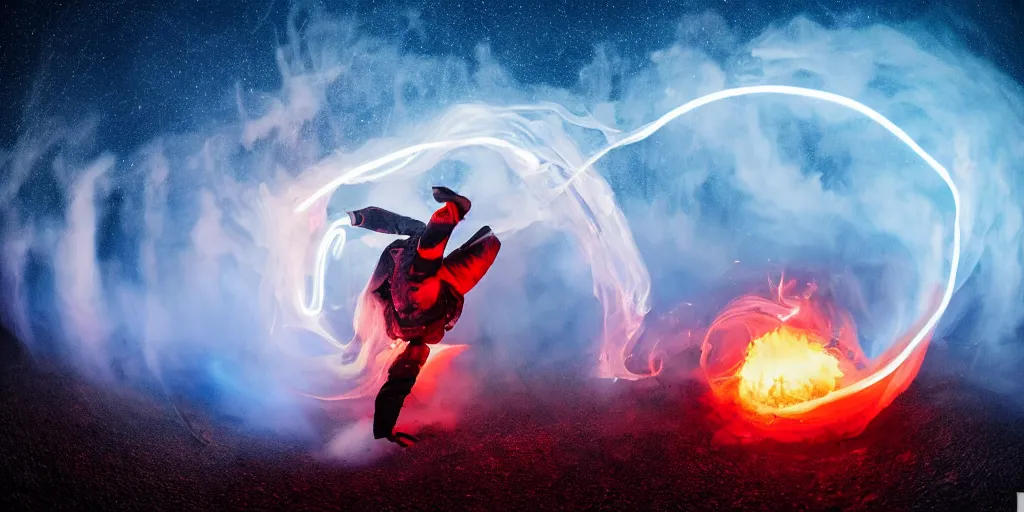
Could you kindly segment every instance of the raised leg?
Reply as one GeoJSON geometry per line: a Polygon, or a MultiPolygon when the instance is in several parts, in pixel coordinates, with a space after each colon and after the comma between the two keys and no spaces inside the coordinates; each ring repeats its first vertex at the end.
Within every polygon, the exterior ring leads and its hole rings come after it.
{"type": "Polygon", "coordinates": [[[478,231],[474,236],[444,259],[438,276],[451,285],[455,290],[464,295],[475,286],[487,272],[495,260],[501,246],[500,241],[487,225],[478,231]]]}
{"type": "Polygon", "coordinates": [[[470,200],[443,187],[435,187],[433,195],[436,200],[445,204],[434,212],[422,233],[417,248],[417,252],[412,265],[412,274],[421,278],[434,275],[440,270],[447,243],[455,227],[464,217],[471,206],[470,200]]]}

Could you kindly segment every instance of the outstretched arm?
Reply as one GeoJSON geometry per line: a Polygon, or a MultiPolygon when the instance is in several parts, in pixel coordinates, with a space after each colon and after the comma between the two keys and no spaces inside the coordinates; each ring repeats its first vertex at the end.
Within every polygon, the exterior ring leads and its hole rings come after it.
{"type": "Polygon", "coordinates": [[[424,223],[418,220],[403,216],[378,207],[369,207],[358,210],[348,212],[353,226],[359,227],[381,233],[410,236],[421,234],[426,227],[424,223]]]}

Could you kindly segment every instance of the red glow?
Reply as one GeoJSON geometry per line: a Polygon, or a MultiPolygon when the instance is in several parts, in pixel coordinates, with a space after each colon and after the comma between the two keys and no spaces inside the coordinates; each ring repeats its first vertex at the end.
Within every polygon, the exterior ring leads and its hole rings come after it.
{"type": "Polygon", "coordinates": [[[439,377],[444,374],[458,355],[468,349],[468,345],[456,345],[436,344],[431,347],[431,352],[412,390],[412,394],[422,400],[426,400],[435,393],[439,377]]]}
{"type": "Polygon", "coordinates": [[[919,369],[928,345],[928,338],[893,372],[883,375],[877,372],[897,353],[904,349],[916,330],[912,330],[876,361],[866,360],[858,340],[856,329],[849,315],[824,299],[813,296],[815,286],[809,283],[800,294],[794,293],[796,282],[790,281],[774,289],[774,296],[745,295],[726,306],[709,328],[704,340],[701,364],[707,378],[726,432],[741,439],[769,439],[787,441],[850,437],[857,435],[912,382],[919,369]]]}

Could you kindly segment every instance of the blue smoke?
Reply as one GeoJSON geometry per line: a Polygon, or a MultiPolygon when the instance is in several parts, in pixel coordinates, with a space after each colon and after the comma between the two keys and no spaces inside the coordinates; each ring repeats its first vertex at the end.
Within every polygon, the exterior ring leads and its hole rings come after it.
{"type": "MultiPolygon", "coordinates": [[[[308,432],[304,414],[311,405],[293,389],[350,389],[345,377],[331,371],[336,353],[316,336],[295,336],[284,350],[268,334],[274,322],[264,289],[281,251],[267,227],[291,211],[271,201],[333,174],[446,130],[507,138],[550,158],[576,161],[697,96],[730,87],[760,84],[794,85],[835,92],[865,103],[893,120],[950,170],[964,198],[963,251],[956,294],[935,339],[977,343],[972,376],[1009,393],[1020,387],[1022,296],[1021,163],[1024,152],[1024,95],[1020,85],[932,25],[839,24],[831,29],[799,16],[750,35],[712,13],[681,18],[673,42],[643,54],[620,54],[614,44],[599,45],[570,88],[522,83],[481,43],[470,57],[412,52],[407,37],[431,28],[414,15],[399,40],[369,36],[356,20],[313,11],[293,10],[274,55],[282,86],[268,91],[241,85],[210,94],[207,106],[216,119],[160,134],[130,147],[104,144],[103,126],[119,120],[100,116],[68,119],[27,113],[14,145],[0,151],[3,323],[35,353],[65,360],[91,379],[132,384],[151,382],[210,401],[212,408],[258,425],[308,432]]],[[[538,212],[529,188],[515,179],[514,165],[491,152],[468,150],[440,156],[419,174],[342,187],[327,206],[334,220],[346,209],[375,204],[423,218],[430,213],[428,185],[438,181],[464,191],[480,205],[476,222],[505,226],[510,238],[492,272],[468,300],[465,319],[452,336],[488,353],[498,364],[595,365],[602,343],[602,305],[595,297],[594,279],[623,270],[636,271],[626,297],[649,296],[649,323],[683,303],[697,304],[707,316],[740,285],[781,267],[815,269],[856,319],[869,356],[879,354],[927,310],[926,295],[947,273],[952,201],[941,180],[888,132],[841,108],[794,98],[757,97],[720,102],[673,122],[643,142],[613,152],[595,167],[596,191],[582,200],[595,217],[623,215],[624,233],[587,234],[558,211],[538,212]],[[588,236],[622,248],[622,269],[593,268],[584,255],[588,236]]],[[[365,236],[328,268],[326,328],[338,339],[349,339],[354,304],[382,242],[365,236]]]]}

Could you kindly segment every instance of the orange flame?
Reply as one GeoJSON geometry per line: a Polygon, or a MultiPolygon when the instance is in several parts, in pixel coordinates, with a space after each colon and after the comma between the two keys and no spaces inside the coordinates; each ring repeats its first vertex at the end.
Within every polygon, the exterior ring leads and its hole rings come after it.
{"type": "Polygon", "coordinates": [[[745,407],[755,411],[770,410],[822,397],[835,390],[844,374],[840,368],[838,359],[827,351],[813,333],[800,331],[785,325],[750,342],[745,360],[739,371],[738,395],[745,407]]]}

